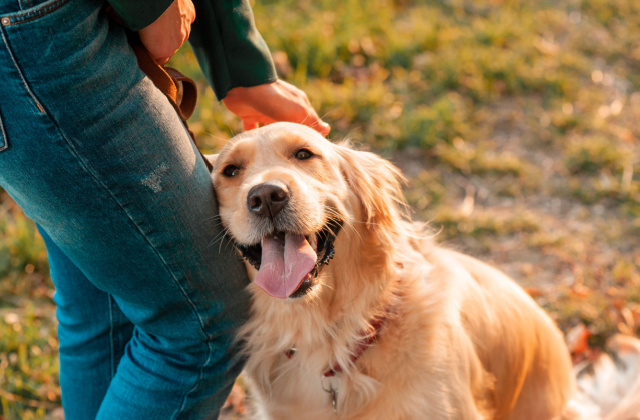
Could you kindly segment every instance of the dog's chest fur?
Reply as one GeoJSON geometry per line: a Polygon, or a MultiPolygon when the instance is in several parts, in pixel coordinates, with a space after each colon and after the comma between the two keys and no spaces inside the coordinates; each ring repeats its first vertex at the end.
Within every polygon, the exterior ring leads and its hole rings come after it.
{"type": "MultiPolygon", "coordinates": [[[[413,418],[412,413],[432,413],[433,418],[445,419],[456,410],[458,396],[448,391],[457,379],[455,369],[425,371],[425,366],[441,365],[444,359],[456,363],[440,343],[451,339],[449,332],[460,328],[449,328],[447,318],[458,320],[457,314],[449,316],[455,305],[445,299],[447,286],[430,278],[431,264],[406,243],[405,262],[401,270],[390,261],[385,271],[375,271],[375,279],[359,278],[364,283],[388,289],[374,299],[366,293],[352,294],[352,301],[334,306],[319,296],[313,310],[266,298],[259,288],[254,289],[254,314],[244,330],[250,354],[246,370],[255,395],[258,418],[310,420],[332,418],[358,420],[413,418]],[[378,300],[378,312],[389,310],[377,342],[365,351],[354,366],[349,364],[350,354],[373,314],[371,300],[378,300]],[[323,378],[323,373],[337,363],[347,369],[333,378],[323,378]],[[332,387],[337,388],[337,418],[332,403],[332,396],[326,391],[332,387]],[[296,351],[291,358],[285,353],[294,347],[296,351]],[[432,395],[425,399],[425,389],[432,395]]],[[[327,270],[331,276],[341,276],[334,270],[327,270]]],[[[485,374],[481,368],[477,375],[480,379],[485,374]]]]}

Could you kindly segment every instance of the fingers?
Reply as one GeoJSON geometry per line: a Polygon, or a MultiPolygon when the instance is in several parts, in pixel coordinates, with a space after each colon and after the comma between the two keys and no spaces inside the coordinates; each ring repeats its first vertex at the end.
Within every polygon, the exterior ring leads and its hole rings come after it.
{"type": "Polygon", "coordinates": [[[291,119],[290,122],[296,122],[307,126],[314,129],[324,136],[328,135],[331,129],[329,124],[328,124],[322,120],[311,106],[310,106],[305,109],[306,115],[300,119],[300,117],[296,120],[291,119]]]}
{"type": "Polygon", "coordinates": [[[305,93],[296,87],[281,80],[252,87],[238,87],[231,89],[222,101],[228,109],[242,119],[244,129],[248,130],[256,128],[261,124],[265,125],[280,121],[292,122],[306,125],[314,129],[325,137],[330,131],[330,126],[319,117],[305,93]]]}
{"type": "Polygon", "coordinates": [[[259,127],[259,123],[255,121],[243,120],[243,131],[247,131],[258,128],[259,127]]]}
{"type": "Polygon", "coordinates": [[[324,136],[327,136],[331,130],[331,128],[329,124],[322,120],[311,106],[305,108],[306,114],[302,119],[294,120],[288,120],[292,122],[297,122],[301,124],[305,125],[317,131],[324,136]]]}
{"type": "Polygon", "coordinates": [[[313,117],[307,116],[302,121],[288,120],[280,120],[267,117],[263,115],[256,120],[254,119],[243,119],[243,131],[248,131],[257,128],[261,125],[267,125],[281,121],[295,122],[300,123],[314,129],[324,136],[328,135],[331,129],[329,125],[325,122],[321,120],[317,117],[313,117]]]}
{"type": "Polygon", "coordinates": [[[320,119],[318,124],[313,126],[309,126],[314,129],[319,132],[319,133],[325,137],[328,135],[331,130],[331,128],[329,124],[321,120],[320,119]]]}
{"type": "Polygon", "coordinates": [[[256,95],[253,100],[252,107],[270,119],[276,121],[284,121],[298,123],[311,127],[325,136],[330,132],[330,126],[320,118],[311,104],[307,96],[303,91],[292,85],[281,80],[279,80],[269,85],[268,94],[260,95],[256,95]]]}
{"type": "Polygon", "coordinates": [[[170,60],[171,56],[167,56],[169,57],[164,57],[160,58],[156,57],[153,57],[153,59],[158,65],[163,66],[170,60]]]}
{"type": "Polygon", "coordinates": [[[171,58],[188,38],[191,30],[191,24],[195,19],[195,9],[191,0],[175,0],[163,13],[158,19],[138,32],[142,43],[146,47],[150,54],[158,64],[163,65],[171,58]]]}
{"type": "Polygon", "coordinates": [[[258,128],[261,126],[268,125],[279,121],[277,121],[260,114],[256,113],[255,112],[253,116],[241,118],[243,125],[243,131],[246,131],[258,128]]]}

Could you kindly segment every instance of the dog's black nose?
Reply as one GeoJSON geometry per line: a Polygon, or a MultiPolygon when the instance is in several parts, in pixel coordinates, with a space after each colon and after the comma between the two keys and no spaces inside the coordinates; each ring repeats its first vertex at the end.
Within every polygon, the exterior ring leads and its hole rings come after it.
{"type": "Polygon", "coordinates": [[[286,186],[267,183],[263,183],[254,186],[250,190],[247,199],[247,204],[250,211],[255,214],[262,217],[275,217],[285,206],[289,198],[289,192],[286,186]]]}

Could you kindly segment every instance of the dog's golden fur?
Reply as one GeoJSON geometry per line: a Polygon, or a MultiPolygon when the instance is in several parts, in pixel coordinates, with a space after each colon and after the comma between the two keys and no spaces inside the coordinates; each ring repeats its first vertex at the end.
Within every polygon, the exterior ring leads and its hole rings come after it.
{"type": "Polygon", "coordinates": [[[252,186],[269,181],[284,183],[292,194],[287,210],[292,230],[308,235],[319,231],[328,218],[338,217],[345,223],[335,242],[335,258],[321,272],[314,287],[303,297],[282,300],[269,296],[254,284],[249,285],[253,300],[252,317],[240,332],[249,352],[246,374],[251,383],[261,419],[350,419],[354,420],[435,419],[484,419],[541,420],[577,417],[566,407],[575,390],[570,358],[560,331],[535,302],[506,275],[468,256],[436,246],[423,225],[408,221],[401,190],[402,174],[388,162],[375,155],[331,143],[307,127],[282,123],[245,133],[231,140],[215,160],[213,175],[222,221],[235,242],[249,244],[259,242],[266,229],[247,209],[247,193],[252,186]],[[349,357],[363,337],[371,332],[371,321],[386,316],[377,340],[354,364],[349,357]],[[337,363],[344,370],[328,383],[321,375],[337,363]],[[337,388],[337,416],[333,410],[330,395],[322,389],[331,385],[337,388]],[[296,151],[308,149],[314,157],[304,160],[296,160],[296,151]],[[240,169],[231,178],[223,173],[230,165],[240,169]],[[284,353],[295,347],[295,355],[289,359],[284,353]]]}

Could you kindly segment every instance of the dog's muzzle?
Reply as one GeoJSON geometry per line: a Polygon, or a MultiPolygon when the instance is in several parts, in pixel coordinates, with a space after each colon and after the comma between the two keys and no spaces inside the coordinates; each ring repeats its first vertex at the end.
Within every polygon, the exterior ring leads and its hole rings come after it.
{"type": "MultiPolygon", "coordinates": [[[[322,229],[315,234],[317,246],[316,250],[317,258],[316,262],[306,278],[300,283],[296,290],[287,297],[294,298],[306,295],[313,286],[313,280],[318,277],[323,267],[329,264],[330,260],[334,257],[335,251],[334,242],[343,224],[343,220],[331,218],[326,221],[322,229]]],[[[245,259],[256,269],[260,270],[263,259],[263,249],[261,243],[251,245],[247,245],[236,243],[237,248],[245,259]]],[[[272,236],[284,236],[285,232],[276,232],[272,236]]]]}

